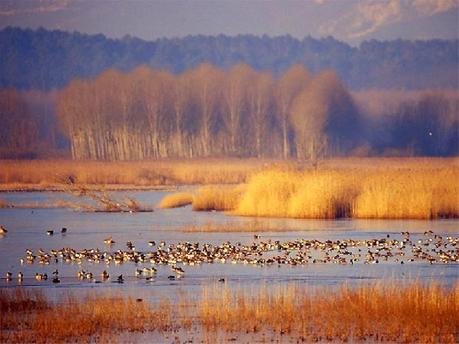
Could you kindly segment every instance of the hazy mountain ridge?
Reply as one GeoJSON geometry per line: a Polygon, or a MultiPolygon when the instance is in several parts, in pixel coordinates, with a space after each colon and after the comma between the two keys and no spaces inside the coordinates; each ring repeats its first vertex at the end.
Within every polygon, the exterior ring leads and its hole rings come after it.
{"type": "Polygon", "coordinates": [[[357,48],[329,37],[322,39],[307,37],[301,40],[288,36],[275,37],[247,35],[231,36],[189,36],[182,38],[160,39],[150,42],[130,37],[119,39],[110,39],[101,34],[89,35],[76,32],[50,31],[43,29],[34,30],[8,27],[0,31],[0,87],[24,89],[50,89],[63,87],[76,78],[93,78],[110,67],[126,71],[143,64],[156,68],[164,68],[174,72],[181,72],[204,62],[208,62],[225,69],[243,61],[258,70],[268,70],[277,73],[282,72],[295,63],[301,63],[314,72],[329,68],[334,69],[342,80],[352,89],[377,88],[403,89],[458,88],[457,70],[459,63],[459,40],[443,40],[413,41],[401,40],[380,42],[375,40],[364,42],[357,48]]]}

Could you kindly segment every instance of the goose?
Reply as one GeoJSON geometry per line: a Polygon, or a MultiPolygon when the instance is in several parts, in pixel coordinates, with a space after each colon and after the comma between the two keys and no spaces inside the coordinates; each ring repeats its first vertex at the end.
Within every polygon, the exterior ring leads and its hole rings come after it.
{"type": "Polygon", "coordinates": [[[113,241],[111,236],[109,237],[105,239],[104,238],[104,243],[107,245],[111,245],[115,243],[115,241],[113,241]]]}
{"type": "Polygon", "coordinates": [[[175,273],[180,274],[184,274],[184,270],[181,268],[176,266],[172,266],[171,268],[175,273]]]}

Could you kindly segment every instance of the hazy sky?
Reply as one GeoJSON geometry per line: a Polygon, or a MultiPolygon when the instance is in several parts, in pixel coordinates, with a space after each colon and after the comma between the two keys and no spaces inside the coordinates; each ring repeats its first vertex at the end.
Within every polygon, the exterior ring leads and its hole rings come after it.
{"type": "Polygon", "coordinates": [[[102,33],[110,37],[122,37],[128,34],[149,40],[161,37],[179,37],[198,34],[212,35],[221,34],[233,35],[249,33],[259,35],[266,34],[271,36],[287,34],[300,38],[308,35],[319,37],[331,35],[352,44],[369,39],[401,39],[459,38],[458,12],[459,8],[459,0],[305,0],[301,1],[285,0],[271,1],[249,0],[183,0],[133,1],[93,0],[89,1],[65,0],[0,0],[0,27],[15,26],[36,28],[42,26],[49,29],[57,29],[90,33],[102,33]]]}

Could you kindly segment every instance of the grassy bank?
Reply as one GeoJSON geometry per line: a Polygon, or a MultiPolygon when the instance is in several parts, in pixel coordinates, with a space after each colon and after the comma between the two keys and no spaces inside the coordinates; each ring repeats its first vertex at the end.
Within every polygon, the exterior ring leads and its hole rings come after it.
{"type": "Polygon", "coordinates": [[[147,189],[162,186],[184,184],[232,184],[245,182],[250,174],[280,163],[272,160],[242,159],[206,159],[204,160],[174,160],[114,162],[105,161],[35,160],[0,160],[0,190],[58,190],[70,182],[79,184],[89,188],[96,188],[101,185],[111,189],[147,189]]]}
{"type": "MultiPolygon", "coordinates": [[[[245,183],[255,173],[269,169],[293,170],[314,169],[309,162],[286,161],[263,159],[199,159],[177,160],[139,161],[83,161],[61,160],[0,160],[0,190],[61,190],[63,185],[73,182],[91,189],[97,188],[102,185],[107,189],[153,189],[159,187],[182,184],[228,184],[245,183]]],[[[319,170],[377,170],[382,167],[389,170],[399,169],[428,170],[434,168],[448,168],[452,165],[459,165],[458,159],[442,158],[344,158],[319,161],[316,167],[319,170]]]]}
{"type": "Polygon", "coordinates": [[[448,164],[437,165],[434,161],[428,163],[392,165],[392,160],[386,164],[352,167],[347,166],[331,167],[325,166],[318,169],[296,170],[277,169],[264,171],[254,174],[240,191],[222,189],[211,192],[207,191],[203,196],[199,191],[194,199],[199,205],[199,209],[207,209],[225,210],[237,215],[265,217],[315,218],[332,219],[346,217],[352,218],[427,219],[459,217],[459,168],[455,160],[450,160],[448,164]],[[213,208],[213,205],[221,199],[226,199],[226,207],[213,208]]]}
{"type": "Polygon", "coordinates": [[[355,287],[324,288],[301,287],[293,285],[268,289],[263,287],[249,291],[233,290],[223,286],[205,287],[199,298],[183,296],[175,305],[166,299],[154,304],[128,297],[104,295],[90,295],[82,299],[77,299],[68,294],[56,303],[46,300],[40,292],[27,292],[20,289],[12,290],[0,290],[0,342],[37,342],[100,341],[115,342],[119,333],[152,331],[163,332],[186,329],[187,335],[204,332],[210,334],[223,331],[227,333],[255,335],[266,332],[273,332],[281,336],[307,341],[330,340],[348,341],[357,340],[408,342],[432,342],[453,343],[458,341],[459,284],[449,289],[435,285],[412,284],[405,286],[388,283],[355,287]]]}

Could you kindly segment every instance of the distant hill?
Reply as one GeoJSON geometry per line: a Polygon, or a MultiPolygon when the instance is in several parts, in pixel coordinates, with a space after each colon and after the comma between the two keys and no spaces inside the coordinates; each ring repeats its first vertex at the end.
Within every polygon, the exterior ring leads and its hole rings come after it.
{"type": "Polygon", "coordinates": [[[374,40],[364,42],[357,48],[332,38],[316,39],[309,37],[300,40],[287,36],[276,37],[245,35],[231,37],[223,35],[215,36],[189,36],[184,38],[160,39],[150,42],[130,37],[116,40],[107,38],[103,35],[87,35],[76,32],[50,31],[43,29],[34,30],[8,27],[0,31],[0,87],[8,88],[48,90],[65,86],[73,79],[94,77],[110,67],[126,71],[143,64],[156,68],[164,68],[174,72],[180,72],[203,62],[208,62],[225,69],[239,62],[244,62],[259,70],[269,70],[275,73],[283,72],[292,64],[301,63],[314,72],[329,68],[334,69],[349,87],[356,90],[370,88],[398,89],[458,88],[458,62],[459,40],[408,41],[402,40],[380,42],[374,40]]]}

